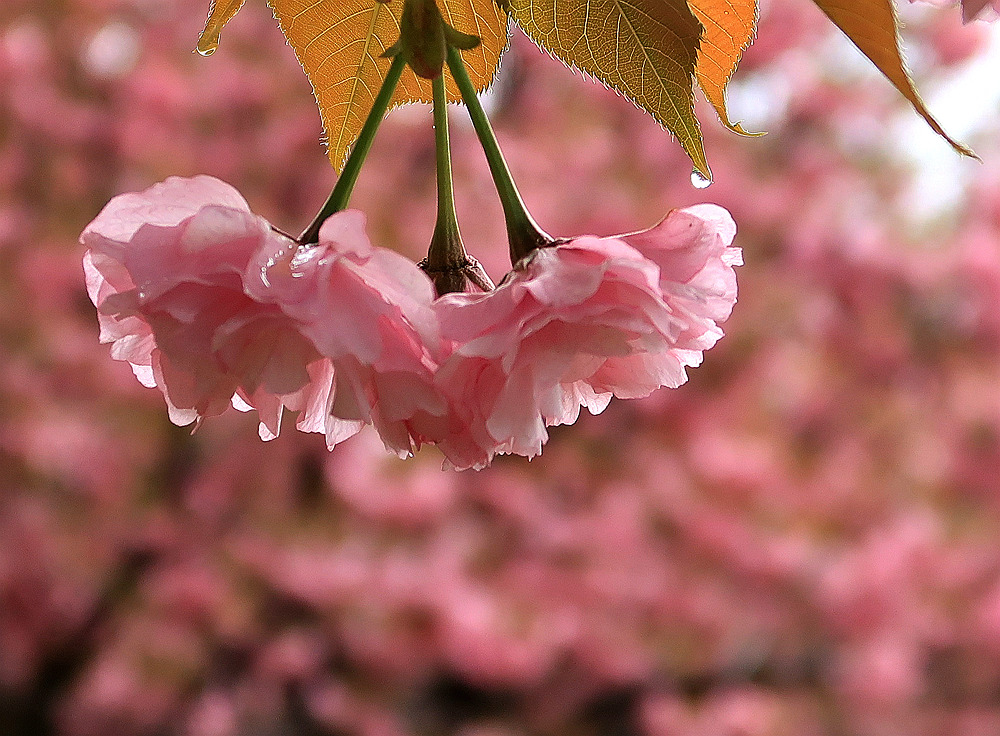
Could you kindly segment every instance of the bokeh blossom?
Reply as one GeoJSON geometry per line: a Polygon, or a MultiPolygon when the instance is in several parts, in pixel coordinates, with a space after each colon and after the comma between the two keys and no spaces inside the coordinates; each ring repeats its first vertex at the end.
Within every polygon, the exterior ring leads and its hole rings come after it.
{"type": "Polygon", "coordinates": [[[968,21],[978,17],[988,8],[992,9],[994,13],[1000,12],[1000,2],[997,0],[962,0],[962,10],[964,19],[968,21]]]}

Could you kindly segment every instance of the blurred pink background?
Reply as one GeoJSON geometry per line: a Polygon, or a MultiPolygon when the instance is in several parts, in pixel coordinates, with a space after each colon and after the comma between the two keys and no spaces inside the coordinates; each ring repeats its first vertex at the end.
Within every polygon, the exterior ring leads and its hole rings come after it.
{"type": "MultiPolygon", "coordinates": [[[[740,270],[740,299],[724,338],[685,384],[556,429],[541,459],[503,458],[486,472],[443,473],[433,447],[404,463],[388,456],[369,431],[327,453],[321,437],[288,431],[270,444],[258,441],[255,418],[236,413],[207,422],[196,434],[169,424],[160,393],[145,388],[97,342],[96,316],[84,289],[78,233],[111,196],[174,175],[213,174],[239,187],[256,211],[290,232],[303,228],[334,183],[307,81],[262,1],[247,3],[210,60],[192,53],[209,0],[4,0],[0,9],[0,734],[88,736],[578,736],[990,736],[1000,734],[1000,134],[997,32],[986,23],[961,26],[958,8],[906,7],[906,37],[915,73],[933,108],[986,162],[961,161],[938,141],[805,0],[771,0],[732,92],[733,117],[770,135],[746,140],[722,131],[707,108],[702,115],[716,183],[705,191],[690,187],[690,164],[671,138],[635,107],[565,69],[516,34],[488,105],[528,207],[554,235],[618,233],[651,225],[671,207],[712,200],[733,211],[747,265],[740,270]]],[[[352,203],[367,212],[372,240],[420,259],[434,224],[433,138],[428,107],[394,111],[383,127],[352,203]]],[[[499,205],[464,110],[454,109],[458,211],[467,246],[498,280],[508,267],[499,205]]]]}

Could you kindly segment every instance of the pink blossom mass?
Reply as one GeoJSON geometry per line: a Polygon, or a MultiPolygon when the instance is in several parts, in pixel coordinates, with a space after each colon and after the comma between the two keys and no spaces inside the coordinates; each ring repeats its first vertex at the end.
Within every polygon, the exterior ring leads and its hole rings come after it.
{"type": "MultiPolygon", "coordinates": [[[[318,245],[299,245],[286,238],[271,238],[251,263],[246,274],[246,292],[261,303],[276,304],[335,366],[335,389],[327,412],[341,423],[369,423],[375,426],[389,450],[405,457],[438,431],[447,407],[435,388],[433,376],[441,349],[437,320],[430,306],[435,294],[429,278],[411,261],[389,250],[372,246],[365,233],[364,217],[359,211],[346,211],[333,214],[320,229],[318,245]]],[[[328,432],[328,442],[331,446],[345,437],[328,432]]]]}
{"type": "Polygon", "coordinates": [[[651,230],[610,238],[584,237],[533,252],[493,292],[450,294],[436,300],[432,281],[412,260],[369,242],[363,213],[348,209],[327,218],[315,244],[300,244],[256,216],[234,188],[212,177],[172,178],[145,191],[115,197],[82,234],[89,296],[98,307],[102,342],[112,342],[112,357],[129,362],[142,384],[162,390],[173,422],[183,425],[222,413],[228,406],[259,411],[261,438],[276,437],[284,408],[299,411],[298,429],[323,433],[330,448],[371,423],[389,451],[406,458],[424,444],[438,444],[450,467],[482,469],[498,454],[539,455],[549,426],[576,422],[581,406],[600,414],[613,396],[638,399],[663,386],[676,387],[686,380],[685,367],[699,365],[703,351],[716,343],[737,296],[734,267],[742,261],[739,249],[731,247],[736,228],[726,210],[709,204],[672,212],[651,230]]]}
{"type": "Polygon", "coordinates": [[[316,404],[316,397],[329,393],[329,371],[312,365],[322,358],[276,306],[255,301],[243,291],[242,276],[247,264],[269,239],[279,237],[264,219],[256,216],[236,189],[214,178],[203,176],[188,179],[173,177],[140,193],[124,194],[112,200],[82,234],[81,241],[88,249],[83,259],[89,296],[98,308],[102,342],[112,342],[112,357],[129,362],[141,383],[161,388],[173,422],[182,425],[222,413],[232,404],[242,409],[257,408],[261,419],[261,437],[269,438],[277,435],[283,406],[299,409],[316,404]]]}
{"type": "Polygon", "coordinates": [[[449,437],[438,443],[453,464],[482,467],[498,452],[534,457],[548,438],[546,427],[576,422],[581,406],[596,414],[604,410],[612,397],[640,398],[661,387],[677,387],[686,381],[686,367],[700,364],[703,350],[712,346],[723,333],[718,324],[728,318],[736,299],[735,265],[742,263],[741,251],[730,246],[736,231],[731,217],[720,207],[708,205],[671,212],[658,226],[644,232],[605,238],[586,236],[533,252],[491,293],[450,294],[434,302],[445,338],[453,348],[438,374],[439,385],[461,417],[461,451],[449,437]],[[472,464],[455,460],[469,449],[470,438],[483,453],[472,464]]]}
{"type": "Polygon", "coordinates": [[[736,224],[728,211],[717,205],[703,204],[671,211],[657,226],[619,237],[659,267],[659,287],[680,329],[675,338],[675,351],[685,351],[682,365],[695,366],[701,362],[701,352],[712,347],[723,334],[720,324],[730,316],[736,301],[737,285],[734,267],[743,264],[741,248],[731,247],[736,234],[736,224]]]}

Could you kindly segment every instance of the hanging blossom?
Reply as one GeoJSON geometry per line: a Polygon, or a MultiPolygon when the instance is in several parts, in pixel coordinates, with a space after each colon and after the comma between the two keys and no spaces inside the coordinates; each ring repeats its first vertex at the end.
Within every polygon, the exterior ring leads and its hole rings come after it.
{"type": "MultiPolygon", "coordinates": [[[[403,457],[443,433],[447,404],[434,385],[434,376],[443,345],[431,303],[434,298],[433,286],[427,275],[406,258],[390,250],[374,247],[366,236],[364,214],[352,210],[335,213],[321,227],[317,245],[300,245],[288,238],[271,238],[247,270],[244,289],[257,302],[275,304],[334,366],[334,388],[325,411],[339,422],[375,425],[387,448],[403,457]]],[[[331,444],[344,438],[327,433],[331,444]]]]}
{"type": "Polygon", "coordinates": [[[315,348],[295,330],[278,307],[256,303],[243,291],[243,272],[254,255],[274,234],[264,219],[254,215],[241,195],[227,184],[205,175],[191,179],[171,178],[142,192],[125,194],[112,199],[80,237],[88,250],[83,258],[89,295],[98,309],[101,342],[112,343],[112,357],[129,362],[137,378],[147,387],[159,387],[166,400],[171,420],[181,426],[224,412],[230,406],[259,409],[262,438],[276,436],[283,407],[306,409],[328,392],[329,372],[315,348]]]}
{"type": "Polygon", "coordinates": [[[450,462],[458,468],[486,466],[496,453],[537,456],[548,437],[545,427],[576,422],[582,407],[596,414],[604,410],[612,397],[640,398],[661,387],[677,387],[687,379],[685,367],[699,365],[704,352],[724,334],[719,326],[730,314],[737,296],[734,266],[742,264],[741,250],[731,247],[736,227],[727,211],[712,204],[673,211],[660,224],[646,231],[605,238],[585,236],[555,246],[538,249],[521,261],[494,292],[449,294],[434,302],[444,335],[452,350],[437,374],[439,389],[448,397],[460,430],[437,442],[450,462]]]}
{"type": "Polygon", "coordinates": [[[140,381],[163,392],[173,422],[184,425],[221,413],[230,405],[259,412],[262,439],[276,437],[284,408],[299,412],[298,429],[324,433],[330,447],[372,423],[388,449],[404,457],[423,444],[438,444],[452,468],[485,468],[496,454],[539,455],[548,426],[575,422],[582,407],[598,414],[613,396],[637,399],[662,386],[677,387],[717,339],[737,297],[733,267],[741,262],[740,250],[731,246],[736,228],[726,211],[711,204],[675,211],[651,230],[607,238],[583,237],[531,252],[491,293],[454,293],[436,299],[429,277],[403,256],[369,243],[362,213],[348,210],[330,216],[319,231],[318,243],[303,245],[276,231],[230,186],[205,175],[191,179],[172,178],[143,192],[115,197],[82,234],[88,291],[98,309],[102,341],[112,343],[112,356],[129,362],[140,381]]]}
{"type": "Polygon", "coordinates": [[[421,302],[428,317],[431,296],[428,277],[400,256],[368,245],[360,214],[343,213],[329,222],[317,247],[301,247],[254,214],[237,190],[214,178],[201,176],[190,179],[171,178],[142,192],[114,198],[82,234],[88,294],[98,309],[102,342],[112,342],[112,357],[129,362],[142,384],[162,390],[172,421],[182,426],[223,412],[230,404],[242,410],[258,409],[262,439],[277,436],[283,408],[299,411],[298,429],[323,432],[330,446],[354,434],[367,422],[378,419],[387,446],[404,453],[410,445],[395,425],[409,418],[404,407],[420,401],[410,388],[428,380],[433,367],[424,344],[433,340],[433,323],[427,323],[422,333],[410,327],[409,319],[419,317],[421,302]],[[299,277],[310,290],[312,312],[323,309],[329,334],[304,327],[289,284],[299,277]],[[351,290],[348,264],[367,261],[360,289],[351,290]],[[286,298],[280,305],[261,288],[265,272],[272,279],[274,292],[286,298]]]}

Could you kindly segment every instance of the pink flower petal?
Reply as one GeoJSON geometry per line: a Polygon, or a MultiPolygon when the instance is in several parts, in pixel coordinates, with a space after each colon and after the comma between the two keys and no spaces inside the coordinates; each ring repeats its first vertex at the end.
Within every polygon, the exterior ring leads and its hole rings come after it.
{"type": "Polygon", "coordinates": [[[277,436],[283,407],[300,404],[302,391],[320,393],[330,389],[314,385],[308,366],[321,358],[315,349],[276,305],[257,302],[244,291],[242,277],[247,265],[270,238],[277,237],[265,220],[252,214],[244,199],[231,186],[210,177],[200,176],[192,179],[172,178],[145,191],[115,197],[83,232],[81,239],[85,246],[84,267],[89,295],[98,308],[102,342],[112,342],[112,357],[129,362],[143,385],[159,387],[167,401],[171,421],[185,425],[222,412],[235,403],[255,407],[261,417],[261,437],[277,436]]]}
{"type": "Polygon", "coordinates": [[[432,438],[448,406],[433,382],[442,346],[435,314],[430,305],[435,295],[430,280],[415,264],[394,252],[371,245],[365,233],[363,214],[349,210],[332,215],[321,228],[319,243],[302,247],[274,235],[248,266],[244,277],[247,293],[262,303],[275,303],[333,366],[335,391],[329,406],[332,416],[346,428],[361,423],[374,424],[388,449],[404,457],[432,438]]]}
{"type": "Polygon", "coordinates": [[[723,335],[719,324],[729,316],[736,298],[735,265],[742,263],[739,249],[730,247],[736,228],[726,211],[711,204],[672,212],[651,230],[611,238],[583,237],[533,253],[491,294],[449,294],[433,303],[451,352],[437,373],[437,385],[449,401],[452,433],[436,441],[453,467],[485,467],[496,453],[537,456],[548,437],[546,427],[576,422],[581,406],[596,414],[606,408],[612,396],[638,399],[663,386],[676,387],[686,380],[685,367],[700,364],[703,352],[723,335]]]}

